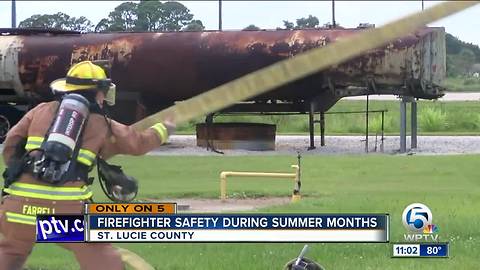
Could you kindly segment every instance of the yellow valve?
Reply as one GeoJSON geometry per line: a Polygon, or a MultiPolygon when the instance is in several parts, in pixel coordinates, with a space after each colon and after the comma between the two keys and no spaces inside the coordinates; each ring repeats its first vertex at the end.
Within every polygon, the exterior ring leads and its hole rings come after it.
{"type": "Polygon", "coordinates": [[[291,202],[294,203],[300,201],[301,197],[301,195],[299,194],[292,194],[291,202]]]}

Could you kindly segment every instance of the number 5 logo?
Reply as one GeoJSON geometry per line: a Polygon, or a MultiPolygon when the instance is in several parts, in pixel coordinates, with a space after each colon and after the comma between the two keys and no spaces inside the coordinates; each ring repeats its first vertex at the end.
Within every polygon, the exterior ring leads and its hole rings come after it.
{"type": "Polygon", "coordinates": [[[421,232],[428,225],[432,224],[432,214],[430,210],[426,205],[419,203],[413,203],[406,207],[402,215],[402,221],[406,229],[412,231],[417,232],[421,232]]]}

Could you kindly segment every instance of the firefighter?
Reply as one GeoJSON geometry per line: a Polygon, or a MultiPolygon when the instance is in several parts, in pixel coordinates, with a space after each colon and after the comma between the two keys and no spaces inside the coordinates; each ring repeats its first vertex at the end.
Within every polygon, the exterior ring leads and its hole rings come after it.
{"type": "MultiPolygon", "coordinates": [[[[91,199],[92,195],[88,173],[95,164],[97,156],[107,159],[115,154],[142,155],[158,147],[167,141],[168,135],[176,128],[172,120],[159,123],[144,131],[139,131],[108,118],[103,112],[104,102],[110,105],[114,104],[115,85],[108,78],[103,68],[85,60],[72,66],[64,78],[53,81],[50,86],[54,94],[59,100],[39,104],[27,113],[8,133],[4,144],[3,157],[8,169],[7,175],[11,175],[17,169],[16,177],[10,177],[10,183],[6,182],[0,207],[0,269],[21,269],[32,249],[35,241],[35,223],[37,214],[82,214],[84,209],[84,203],[91,199]],[[75,164],[74,169],[59,175],[69,178],[54,183],[50,177],[58,174],[35,173],[35,165],[43,163],[38,160],[38,155],[47,155],[50,150],[34,151],[52,142],[68,144],[75,140],[61,140],[56,136],[48,136],[49,130],[58,128],[57,121],[52,128],[56,116],[61,126],[66,111],[59,112],[65,96],[74,96],[76,100],[88,105],[89,114],[83,123],[81,135],[77,137],[75,154],[69,164],[75,164]],[[34,166],[30,163],[24,161],[19,167],[19,160],[37,160],[34,166]],[[19,147],[23,152],[23,159],[19,159],[19,147]]],[[[62,243],[61,246],[73,252],[82,269],[123,269],[124,266],[119,255],[110,243],[62,243]]],[[[53,149],[53,156],[62,154],[54,152],[66,148],[56,145],[53,149]]],[[[74,130],[77,124],[69,121],[68,132],[74,130]]],[[[76,114],[74,119],[78,119],[80,115],[76,114]]]]}

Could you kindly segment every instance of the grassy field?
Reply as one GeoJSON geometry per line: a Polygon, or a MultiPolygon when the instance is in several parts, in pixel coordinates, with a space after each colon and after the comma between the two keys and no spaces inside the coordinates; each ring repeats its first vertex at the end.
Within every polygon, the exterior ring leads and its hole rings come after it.
{"type": "MultiPolygon", "coordinates": [[[[401,223],[401,215],[404,207],[413,202],[423,202],[432,209],[434,223],[440,227],[440,240],[451,242],[451,257],[447,259],[391,259],[389,244],[312,244],[308,256],[314,258],[328,269],[478,269],[478,255],[480,251],[480,219],[478,213],[480,206],[480,172],[477,168],[480,156],[409,156],[359,155],[355,156],[305,156],[303,160],[302,185],[303,200],[299,203],[259,210],[260,212],[325,213],[343,212],[348,213],[381,213],[386,212],[391,214],[391,241],[402,241],[405,230],[401,223]]],[[[194,197],[217,198],[219,191],[219,171],[227,170],[285,171],[295,160],[294,156],[210,157],[166,157],[116,158],[116,162],[123,165],[127,172],[141,179],[139,198],[194,197]]],[[[284,263],[296,256],[303,245],[299,244],[124,244],[120,245],[139,254],[158,269],[281,269],[284,263]]],[[[293,188],[289,181],[250,179],[239,179],[229,183],[229,192],[249,197],[258,196],[288,196],[293,188]]],[[[38,244],[28,262],[28,269],[78,269],[70,253],[50,244],[38,244]]],[[[97,183],[95,191],[97,201],[104,200],[97,183]]]]}
{"type": "Polygon", "coordinates": [[[458,76],[460,77],[448,77],[445,81],[444,85],[448,91],[461,92],[479,92],[480,90],[480,79],[478,78],[471,77],[467,78],[462,77],[458,76]]]}
{"type": "MultiPolygon", "coordinates": [[[[464,135],[480,135],[480,107],[478,102],[454,102],[420,101],[418,104],[418,125],[420,134],[451,135],[451,134],[464,135]]],[[[283,134],[306,134],[308,131],[308,115],[270,116],[264,116],[244,115],[242,116],[219,116],[215,118],[215,122],[254,122],[276,124],[278,133],[283,134]]],[[[365,114],[326,114],[326,131],[327,135],[356,135],[365,133],[365,114]]],[[[399,101],[370,101],[369,110],[389,110],[385,115],[384,125],[386,134],[398,134],[399,130],[399,101]]],[[[351,111],[360,111],[365,110],[365,101],[340,101],[333,107],[328,112],[351,111]]],[[[381,133],[381,118],[380,114],[371,113],[369,117],[369,134],[381,133]]],[[[197,119],[185,125],[179,127],[178,133],[183,134],[195,134],[195,124],[204,121],[201,119],[197,119]]],[[[316,124],[316,132],[319,133],[319,126],[316,124]]],[[[411,119],[409,115],[407,119],[411,119]]]]}

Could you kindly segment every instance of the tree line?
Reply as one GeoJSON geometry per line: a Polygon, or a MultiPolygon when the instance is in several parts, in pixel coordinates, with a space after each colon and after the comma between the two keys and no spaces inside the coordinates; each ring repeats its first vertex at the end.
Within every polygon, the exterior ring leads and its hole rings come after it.
{"type": "Polygon", "coordinates": [[[60,12],[53,14],[33,15],[19,23],[19,28],[27,28],[31,27],[38,28],[49,28],[63,30],[69,30],[85,32],[139,31],[203,31],[205,28],[201,20],[195,20],[189,9],[179,2],[141,1],[139,3],[131,2],[126,2],[122,3],[109,13],[108,17],[102,19],[95,25],[84,16],[78,18],[70,16],[64,13],[60,12]]]}
{"type": "MultiPolygon", "coordinates": [[[[19,28],[45,28],[86,32],[147,31],[147,32],[168,31],[203,31],[205,28],[201,20],[194,19],[194,16],[189,9],[179,2],[169,1],[165,2],[144,0],[138,3],[132,2],[126,2],[122,3],[116,7],[109,14],[107,18],[103,18],[95,25],[90,20],[83,16],[78,17],[72,17],[64,13],[60,12],[53,14],[36,14],[20,22],[19,28]]],[[[283,21],[283,26],[276,29],[286,29],[291,30],[296,29],[315,28],[319,27],[319,20],[316,16],[309,15],[308,17],[296,19],[296,24],[289,21],[283,21]]],[[[260,30],[260,28],[252,24],[242,30],[260,30]]]]}
{"type": "Polygon", "coordinates": [[[455,76],[468,75],[474,72],[473,68],[476,63],[480,63],[480,47],[471,43],[467,43],[458,39],[452,35],[447,33],[446,36],[447,70],[447,76],[455,76]]]}

